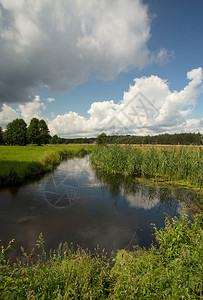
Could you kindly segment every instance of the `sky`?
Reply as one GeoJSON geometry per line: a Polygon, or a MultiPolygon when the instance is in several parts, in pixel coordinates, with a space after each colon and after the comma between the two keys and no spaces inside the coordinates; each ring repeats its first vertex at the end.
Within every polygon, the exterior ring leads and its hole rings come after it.
{"type": "Polygon", "coordinates": [[[34,116],[47,122],[51,134],[66,138],[83,137],[95,137],[102,132],[114,134],[154,135],[163,133],[198,132],[203,133],[203,39],[202,35],[203,25],[203,0],[101,0],[0,0],[0,126],[5,130],[7,124],[17,118],[23,118],[28,125],[34,116]]]}

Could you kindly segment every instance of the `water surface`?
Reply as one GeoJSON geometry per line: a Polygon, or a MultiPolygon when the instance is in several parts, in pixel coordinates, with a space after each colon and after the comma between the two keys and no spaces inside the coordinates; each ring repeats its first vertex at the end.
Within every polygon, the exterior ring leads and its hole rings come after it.
{"type": "Polygon", "coordinates": [[[195,195],[189,190],[182,188],[170,188],[162,186],[153,186],[146,183],[140,183],[134,179],[121,176],[114,176],[103,173],[91,167],[88,156],[84,158],[76,158],[62,162],[56,170],[38,181],[27,184],[25,186],[2,189],[0,191],[0,238],[4,244],[14,238],[16,254],[20,252],[20,246],[24,247],[26,251],[30,251],[35,245],[39,235],[42,231],[46,245],[46,249],[56,248],[60,242],[72,243],[75,248],[79,245],[85,248],[94,249],[97,245],[109,251],[135,245],[149,247],[153,239],[151,223],[155,223],[158,228],[164,225],[165,212],[171,216],[177,215],[180,211],[181,202],[187,198],[192,199],[195,195]]]}

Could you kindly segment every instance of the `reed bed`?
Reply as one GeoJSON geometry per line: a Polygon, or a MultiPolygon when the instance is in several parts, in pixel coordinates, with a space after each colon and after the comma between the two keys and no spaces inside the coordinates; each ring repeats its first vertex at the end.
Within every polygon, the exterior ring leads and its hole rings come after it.
{"type": "Polygon", "coordinates": [[[178,182],[202,189],[203,185],[203,152],[201,147],[198,152],[186,151],[182,149],[174,149],[170,151],[166,149],[158,150],[154,148],[150,149],[150,151],[131,147],[131,146],[124,147],[117,145],[105,145],[101,146],[96,146],[91,154],[91,160],[93,164],[109,173],[119,173],[128,176],[128,175],[133,176],[151,178],[156,178],[154,179],[174,182],[172,181],[178,182]]]}

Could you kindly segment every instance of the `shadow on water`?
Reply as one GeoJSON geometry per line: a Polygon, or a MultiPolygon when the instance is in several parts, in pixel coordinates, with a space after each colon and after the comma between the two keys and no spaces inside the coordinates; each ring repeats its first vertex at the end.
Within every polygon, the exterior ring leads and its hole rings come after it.
{"type": "Polygon", "coordinates": [[[15,239],[15,254],[19,254],[21,245],[29,252],[35,245],[40,233],[44,235],[46,250],[57,248],[58,244],[66,241],[76,249],[77,245],[93,250],[97,245],[110,251],[123,248],[130,244],[129,249],[134,245],[149,247],[153,239],[151,223],[155,223],[158,228],[164,226],[165,212],[172,217],[180,212],[181,203],[187,198],[192,199],[196,196],[193,191],[183,188],[169,188],[163,185],[148,184],[147,182],[140,182],[130,177],[125,177],[118,175],[110,175],[93,168],[89,162],[88,156],[80,159],[76,158],[62,162],[52,174],[48,174],[39,180],[19,187],[0,189],[0,238],[4,245],[13,238],[15,239]]]}

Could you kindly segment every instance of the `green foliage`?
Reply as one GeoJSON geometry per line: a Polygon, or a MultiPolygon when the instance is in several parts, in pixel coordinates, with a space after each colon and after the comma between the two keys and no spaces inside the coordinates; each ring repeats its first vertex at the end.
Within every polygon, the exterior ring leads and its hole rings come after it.
{"type": "Polygon", "coordinates": [[[0,127],[0,145],[4,143],[3,140],[3,132],[1,126],[0,127]]]}
{"type": "Polygon", "coordinates": [[[67,244],[60,244],[57,250],[51,251],[49,256],[45,251],[43,235],[41,233],[35,248],[28,254],[22,249],[23,257],[21,260],[17,259],[12,265],[5,257],[6,251],[11,248],[11,242],[6,249],[1,245],[0,260],[0,299],[101,299],[201,299],[202,295],[202,240],[203,236],[202,223],[202,215],[196,215],[192,222],[184,211],[180,217],[171,219],[167,217],[165,228],[158,230],[154,224],[155,235],[158,243],[157,247],[152,245],[148,250],[135,247],[133,251],[121,250],[107,258],[107,253],[103,250],[96,249],[92,254],[90,251],[79,248],[75,252],[71,251],[67,244]]]}
{"type": "Polygon", "coordinates": [[[107,137],[106,133],[102,132],[104,133],[102,133],[97,136],[96,142],[98,145],[102,145],[107,143],[107,137]]]}
{"type": "Polygon", "coordinates": [[[157,150],[153,149],[149,150],[145,150],[134,148],[130,146],[122,147],[118,145],[113,145],[109,146],[105,145],[101,147],[95,147],[91,155],[91,161],[98,167],[110,173],[118,173],[126,175],[147,177],[165,180],[168,181],[180,181],[201,189],[203,186],[203,152],[201,149],[197,152],[189,152],[181,150],[157,150]]]}
{"type": "Polygon", "coordinates": [[[112,274],[115,282],[112,287],[112,299],[200,299],[202,286],[201,280],[202,276],[202,245],[201,241],[203,236],[201,216],[196,216],[194,222],[190,221],[187,214],[183,213],[182,217],[170,219],[167,216],[165,228],[158,230],[154,225],[156,239],[158,243],[158,248],[152,246],[148,251],[144,249],[138,249],[133,252],[129,252],[122,250],[118,251],[115,265],[112,270],[112,274]]]}
{"type": "Polygon", "coordinates": [[[4,138],[4,142],[9,145],[26,145],[27,141],[27,125],[23,119],[15,119],[15,120],[9,123],[8,124],[6,127],[6,131],[5,131],[3,136],[4,138]]]}
{"type": "Polygon", "coordinates": [[[61,138],[62,143],[69,144],[91,144],[95,143],[95,138],[88,138],[84,137],[86,138],[71,138],[67,139],[61,138]]]}
{"type": "Polygon", "coordinates": [[[106,289],[105,287],[110,268],[105,265],[104,260],[106,258],[104,252],[100,258],[96,251],[94,256],[89,252],[79,248],[75,253],[71,251],[67,244],[60,244],[58,249],[55,251],[51,251],[49,259],[47,261],[47,255],[44,249],[44,242],[43,237],[41,234],[35,248],[28,255],[22,248],[23,254],[23,258],[21,261],[17,260],[12,267],[7,264],[4,255],[5,251],[3,247],[3,258],[1,264],[1,268],[0,281],[1,285],[0,294],[0,299],[74,299],[104,299],[106,295],[106,289]]]}
{"type": "Polygon", "coordinates": [[[51,137],[49,133],[49,130],[47,125],[45,121],[43,119],[39,121],[40,138],[41,145],[42,144],[48,144],[51,137]]]}
{"type": "Polygon", "coordinates": [[[41,143],[40,138],[40,134],[39,119],[35,118],[32,118],[31,122],[30,120],[30,124],[28,128],[27,133],[28,142],[32,144],[35,144],[40,145],[41,143]]]}
{"type": "Polygon", "coordinates": [[[152,136],[137,136],[133,135],[133,136],[129,135],[109,136],[107,138],[107,143],[110,144],[115,144],[113,143],[122,144],[150,144],[157,145],[155,144],[164,145],[202,145],[203,143],[203,138],[202,134],[198,133],[197,134],[193,133],[185,133],[173,134],[169,134],[165,133],[167,134],[163,134],[152,136]]]}
{"type": "Polygon", "coordinates": [[[29,143],[34,144],[40,145],[42,144],[46,144],[49,142],[50,138],[48,126],[44,120],[40,120],[36,118],[33,118],[30,122],[30,124],[27,131],[27,136],[29,143]]]}
{"type": "Polygon", "coordinates": [[[51,137],[50,142],[50,144],[61,144],[61,138],[57,136],[59,135],[53,135],[55,136],[51,137]]]}

